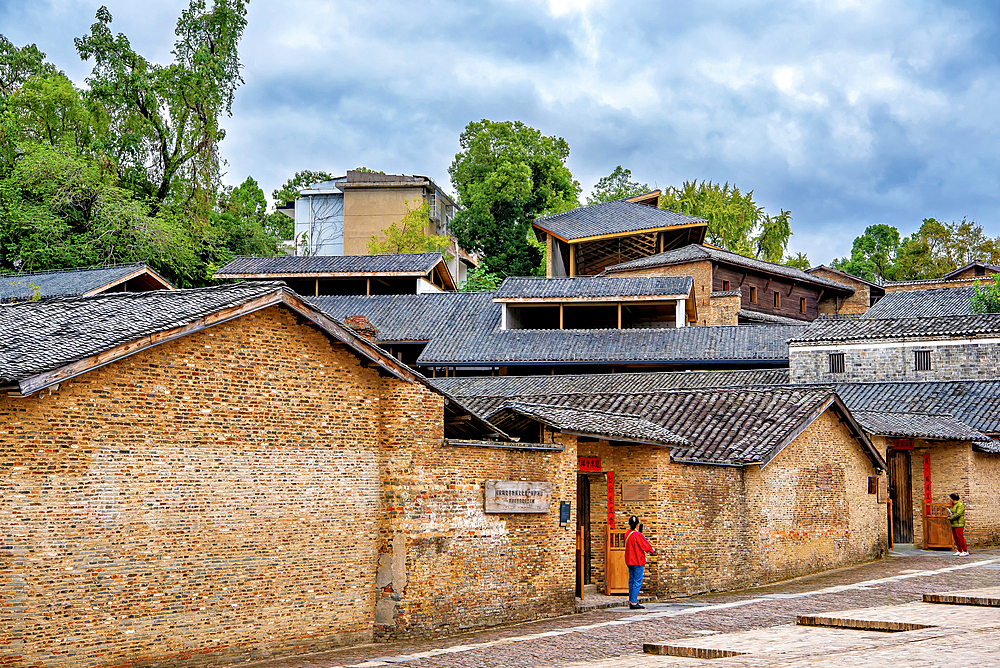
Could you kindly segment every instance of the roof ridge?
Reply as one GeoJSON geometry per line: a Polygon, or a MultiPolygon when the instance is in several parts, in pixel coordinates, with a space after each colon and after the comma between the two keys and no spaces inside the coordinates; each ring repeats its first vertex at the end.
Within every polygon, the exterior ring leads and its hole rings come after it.
{"type": "Polygon", "coordinates": [[[78,295],[53,297],[39,301],[25,301],[6,305],[5,308],[13,308],[44,304],[50,306],[68,303],[90,302],[103,299],[117,299],[121,300],[132,299],[149,299],[154,292],[158,298],[163,297],[173,299],[179,298],[183,295],[198,292],[256,289],[263,291],[280,287],[288,289],[284,281],[242,281],[237,283],[232,283],[193,288],[184,288],[172,290],[160,290],[140,292],[106,292],[88,296],[78,295]]]}
{"type": "Polygon", "coordinates": [[[0,281],[9,277],[13,278],[25,276],[33,276],[84,271],[95,271],[120,268],[141,267],[150,267],[146,262],[136,262],[134,263],[123,263],[100,265],[92,265],[84,267],[75,267],[15,273],[0,272],[0,281]]]}

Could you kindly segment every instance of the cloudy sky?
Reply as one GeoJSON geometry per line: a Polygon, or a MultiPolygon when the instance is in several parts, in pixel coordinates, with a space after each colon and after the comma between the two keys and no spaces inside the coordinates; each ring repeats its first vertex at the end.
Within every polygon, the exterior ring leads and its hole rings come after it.
{"type": "MultiPolygon", "coordinates": [[[[570,142],[569,167],[586,191],[618,164],[630,168],[637,179],[663,188],[696,178],[734,182],[772,212],[788,208],[793,218],[790,252],[805,251],[815,265],[849,253],[852,240],[872,223],[889,223],[907,235],[929,215],[947,221],[969,216],[994,236],[1000,235],[1000,161],[997,120],[1000,103],[1000,9],[990,1],[933,2],[889,0],[637,2],[589,0],[501,0],[394,2],[378,0],[253,0],[241,49],[245,84],[238,92],[223,149],[231,184],[252,175],[268,193],[300,168],[339,172],[362,165],[387,172],[426,174],[450,191],[447,168],[457,151],[460,131],[471,119],[518,120],[570,142]]],[[[0,32],[17,44],[34,43],[80,85],[90,68],[76,56],[71,38],[86,33],[101,0],[0,0],[0,32]]],[[[186,0],[104,0],[115,18],[113,29],[128,34],[135,48],[154,61],[169,62],[176,19],[186,0]]]]}

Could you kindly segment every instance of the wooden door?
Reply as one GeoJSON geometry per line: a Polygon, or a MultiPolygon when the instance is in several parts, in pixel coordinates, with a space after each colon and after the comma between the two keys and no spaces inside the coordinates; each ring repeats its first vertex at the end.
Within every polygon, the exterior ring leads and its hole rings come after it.
{"type": "Polygon", "coordinates": [[[606,584],[605,595],[628,593],[628,570],[625,560],[625,538],[627,531],[608,527],[605,544],[605,578],[606,584]]]}
{"type": "Polygon", "coordinates": [[[578,531],[580,535],[582,552],[582,584],[591,584],[591,572],[592,550],[590,511],[591,502],[590,491],[590,479],[588,475],[577,475],[577,507],[578,531]]]}
{"type": "Polygon", "coordinates": [[[890,450],[888,458],[888,474],[889,494],[891,501],[893,539],[895,543],[913,543],[914,539],[910,450],[890,450]]]}
{"type": "Polygon", "coordinates": [[[951,548],[954,542],[947,510],[950,504],[938,503],[924,503],[923,524],[924,549],[939,548],[951,548]]]}

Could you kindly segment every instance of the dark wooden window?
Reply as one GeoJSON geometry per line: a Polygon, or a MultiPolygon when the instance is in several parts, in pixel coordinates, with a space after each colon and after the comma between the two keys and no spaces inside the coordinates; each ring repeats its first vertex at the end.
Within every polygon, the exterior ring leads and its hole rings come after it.
{"type": "Polygon", "coordinates": [[[730,281],[723,280],[722,285],[722,291],[727,292],[731,290],[731,285],[730,281]]]}
{"type": "Polygon", "coordinates": [[[773,304],[775,308],[781,308],[781,297],[780,292],[774,290],[773,297],[773,304]]]}
{"type": "Polygon", "coordinates": [[[749,291],[749,302],[753,304],[757,304],[757,288],[753,286],[750,286],[749,291]]]}
{"type": "Polygon", "coordinates": [[[845,353],[829,353],[829,369],[830,373],[845,373],[845,353]]]}
{"type": "Polygon", "coordinates": [[[807,301],[805,297],[800,297],[800,313],[805,314],[807,309],[807,301]]]}
{"type": "Polygon", "coordinates": [[[914,351],[914,362],[915,364],[914,369],[917,371],[927,371],[931,370],[931,360],[930,351],[914,351]]]}

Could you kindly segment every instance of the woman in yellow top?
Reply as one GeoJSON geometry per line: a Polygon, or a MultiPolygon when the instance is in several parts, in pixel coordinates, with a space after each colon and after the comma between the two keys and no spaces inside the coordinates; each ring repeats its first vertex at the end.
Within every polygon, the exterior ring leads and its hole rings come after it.
{"type": "Polygon", "coordinates": [[[951,504],[948,510],[951,527],[957,551],[953,554],[957,556],[969,556],[969,554],[964,536],[965,518],[965,508],[957,493],[950,494],[951,504]]]}

